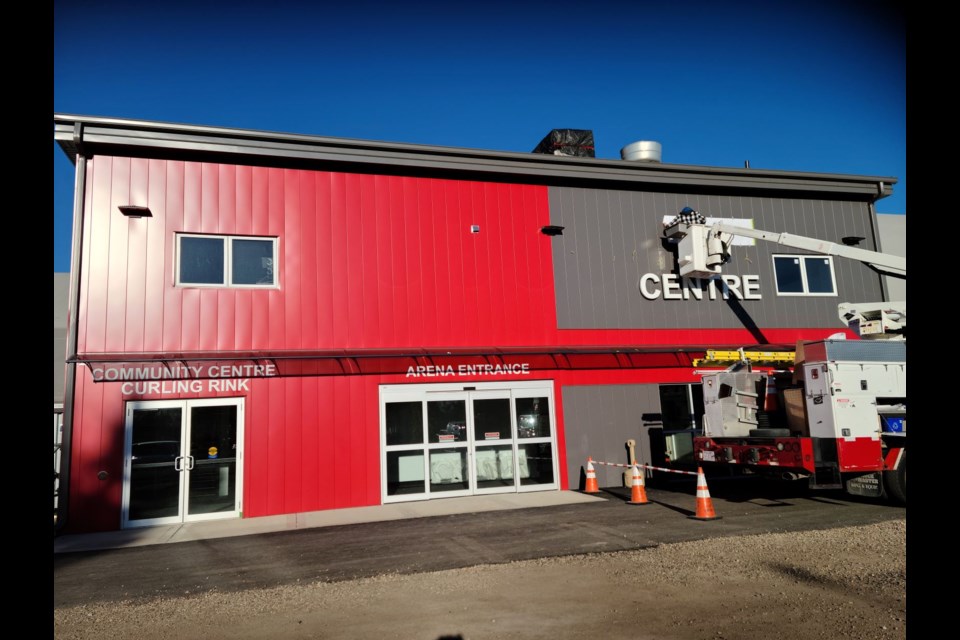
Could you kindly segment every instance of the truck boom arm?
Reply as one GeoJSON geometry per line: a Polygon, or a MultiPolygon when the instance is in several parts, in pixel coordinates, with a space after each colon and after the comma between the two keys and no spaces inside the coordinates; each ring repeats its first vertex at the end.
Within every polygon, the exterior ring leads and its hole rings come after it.
{"type": "Polygon", "coordinates": [[[677,222],[666,227],[663,232],[664,237],[679,240],[680,276],[709,277],[720,272],[720,266],[730,258],[729,249],[733,236],[748,237],[772,242],[789,247],[802,249],[822,254],[850,258],[864,263],[884,274],[902,278],[906,278],[906,258],[793,234],[753,229],[721,222],[710,224],[692,224],[677,222]]]}
{"type": "MultiPolygon", "coordinates": [[[[721,266],[729,260],[731,243],[734,236],[754,238],[821,254],[849,258],[866,264],[882,274],[906,279],[906,258],[793,234],[766,231],[720,222],[705,224],[676,221],[663,228],[663,236],[678,243],[678,260],[680,276],[708,278],[721,273],[721,266]]],[[[905,302],[841,304],[838,310],[840,319],[861,338],[883,338],[904,339],[906,331],[906,306],[905,302]]]]}

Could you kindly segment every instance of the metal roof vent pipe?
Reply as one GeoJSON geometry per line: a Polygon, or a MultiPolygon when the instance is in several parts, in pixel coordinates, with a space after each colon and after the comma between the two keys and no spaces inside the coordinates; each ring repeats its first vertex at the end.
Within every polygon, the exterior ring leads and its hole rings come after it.
{"type": "Polygon", "coordinates": [[[662,163],[662,147],[659,142],[651,141],[638,141],[627,145],[621,149],[621,158],[628,161],[658,163],[662,163]]]}

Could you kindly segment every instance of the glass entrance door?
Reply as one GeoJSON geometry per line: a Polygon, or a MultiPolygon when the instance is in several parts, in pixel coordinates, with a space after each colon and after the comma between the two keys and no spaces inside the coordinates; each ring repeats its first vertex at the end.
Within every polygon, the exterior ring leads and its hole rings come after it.
{"type": "Polygon", "coordinates": [[[470,466],[469,459],[471,454],[467,408],[468,404],[467,394],[463,392],[442,392],[429,395],[425,404],[427,415],[427,452],[429,492],[449,497],[467,495],[472,491],[470,466]]]}
{"type": "Polygon", "coordinates": [[[472,449],[474,464],[474,493],[493,493],[516,492],[517,476],[514,461],[515,436],[511,418],[511,402],[509,390],[470,391],[472,449]]]}
{"type": "Polygon", "coordinates": [[[123,501],[123,526],[132,527],[217,518],[236,517],[240,514],[243,406],[243,399],[206,399],[201,400],[138,402],[128,403],[126,415],[126,447],[123,501]]]}
{"type": "Polygon", "coordinates": [[[182,459],[184,410],[181,402],[168,407],[166,403],[137,403],[127,409],[127,433],[128,447],[125,460],[126,474],[124,489],[125,525],[165,523],[179,521],[181,517],[181,498],[183,491],[182,459]]]}
{"type": "Polygon", "coordinates": [[[481,388],[465,390],[454,385],[406,385],[381,388],[383,501],[388,502],[483,494],[558,489],[554,434],[552,422],[552,386],[550,381],[507,386],[491,383],[476,385],[481,388]]]}

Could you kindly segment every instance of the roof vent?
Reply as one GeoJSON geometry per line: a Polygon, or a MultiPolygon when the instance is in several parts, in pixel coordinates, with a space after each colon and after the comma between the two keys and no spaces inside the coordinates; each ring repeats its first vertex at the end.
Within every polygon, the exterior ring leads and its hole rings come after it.
{"type": "Polygon", "coordinates": [[[662,156],[662,147],[659,142],[651,141],[637,141],[623,147],[621,151],[621,158],[628,161],[643,162],[660,163],[662,156]]]}
{"type": "Polygon", "coordinates": [[[553,129],[537,146],[532,152],[535,153],[564,156],[595,157],[593,130],[576,129],[553,129]]]}

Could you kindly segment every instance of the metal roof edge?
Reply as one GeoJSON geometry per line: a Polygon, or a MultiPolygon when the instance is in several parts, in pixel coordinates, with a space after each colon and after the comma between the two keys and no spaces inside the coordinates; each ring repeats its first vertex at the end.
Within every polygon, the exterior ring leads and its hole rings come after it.
{"type": "Polygon", "coordinates": [[[140,120],[64,114],[54,114],[54,138],[72,161],[82,148],[85,154],[163,151],[167,153],[204,155],[238,159],[264,157],[319,163],[391,167],[393,171],[420,169],[441,173],[526,176],[534,178],[575,181],[707,186],[735,189],[785,190],[848,194],[871,201],[891,195],[895,177],[717,167],[660,163],[643,163],[621,160],[562,156],[377,141],[140,120]]]}

